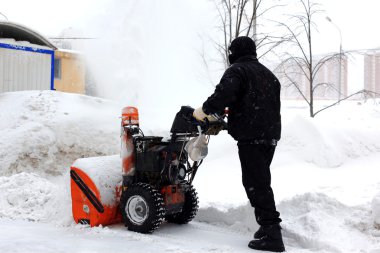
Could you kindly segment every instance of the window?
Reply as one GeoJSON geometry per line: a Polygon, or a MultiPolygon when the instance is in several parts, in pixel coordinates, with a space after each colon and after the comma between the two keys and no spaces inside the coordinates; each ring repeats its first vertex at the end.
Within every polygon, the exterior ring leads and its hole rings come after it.
{"type": "Polygon", "coordinates": [[[57,79],[61,79],[61,59],[54,59],[54,78],[57,79]]]}

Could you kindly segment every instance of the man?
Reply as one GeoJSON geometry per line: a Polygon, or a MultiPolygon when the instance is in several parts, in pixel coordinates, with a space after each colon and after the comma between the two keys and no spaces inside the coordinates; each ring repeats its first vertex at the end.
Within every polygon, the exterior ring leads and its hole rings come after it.
{"type": "Polygon", "coordinates": [[[239,37],[231,42],[229,49],[230,53],[229,58],[230,66],[225,72],[220,82],[216,87],[215,92],[204,102],[203,106],[195,110],[193,116],[198,120],[204,120],[208,115],[216,113],[222,114],[227,106],[229,111],[228,122],[228,132],[238,143],[239,155],[242,171],[242,181],[251,205],[255,208],[256,221],[260,226],[259,230],[254,234],[254,240],[250,241],[248,246],[253,249],[280,252],[285,251],[280,226],[280,213],[276,211],[275,203],[271,183],[270,165],[272,161],[277,142],[281,137],[280,92],[280,83],[273,73],[260,63],[257,59],[255,42],[250,37],[239,37]]]}

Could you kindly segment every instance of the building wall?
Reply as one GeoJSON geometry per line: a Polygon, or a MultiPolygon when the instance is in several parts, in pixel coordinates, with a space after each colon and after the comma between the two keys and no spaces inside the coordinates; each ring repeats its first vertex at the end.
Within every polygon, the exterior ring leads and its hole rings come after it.
{"type": "Polygon", "coordinates": [[[52,87],[52,62],[54,51],[50,50],[28,47],[10,44],[0,43],[0,92],[4,92],[28,90],[50,90],[52,87]]]}
{"type": "Polygon", "coordinates": [[[55,53],[55,59],[60,61],[60,77],[54,79],[54,88],[58,91],[69,92],[74,93],[85,94],[85,67],[84,63],[79,54],[73,53],[74,52],[61,51],[57,50],[55,53]]]}
{"type": "Polygon", "coordinates": [[[369,54],[365,55],[364,60],[364,89],[378,93],[380,93],[380,52],[374,52],[369,54]]]}
{"type": "Polygon", "coordinates": [[[316,99],[337,99],[347,97],[348,91],[348,82],[347,78],[348,74],[348,64],[347,57],[343,56],[341,61],[338,59],[334,59],[325,63],[320,69],[317,74],[315,78],[315,85],[322,84],[326,85],[321,85],[316,89],[314,94],[316,99]],[[340,90],[340,96],[338,95],[340,90]]]}
{"type": "MultiPolygon", "coordinates": [[[[341,71],[340,90],[341,94],[340,98],[343,98],[347,96],[348,82],[348,64],[347,57],[342,57],[342,62],[338,59],[327,62],[320,68],[314,80],[314,85],[318,87],[314,90],[314,99],[332,99],[334,100],[339,98],[339,67],[341,67],[341,71]]],[[[282,85],[282,89],[281,93],[283,98],[292,99],[302,99],[301,95],[292,82],[298,83],[299,88],[308,99],[310,94],[309,82],[305,75],[305,71],[307,74],[307,69],[301,70],[297,64],[289,62],[276,73],[282,85]],[[293,81],[289,82],[289,77],[293,81]],[[286,75],[283,73],[286,72],[286,75]]],[[[317,60],[316,62],[313,64],[317,64],[317,60]]]]}

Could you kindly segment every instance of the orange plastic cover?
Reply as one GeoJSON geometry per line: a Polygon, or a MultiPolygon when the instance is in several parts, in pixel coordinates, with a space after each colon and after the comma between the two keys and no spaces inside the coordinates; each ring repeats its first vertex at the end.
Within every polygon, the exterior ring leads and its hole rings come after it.
{"type": "MultiPolygon", "coordinates": [[[[71,187],[72,205],[72,209],[73,217],[76,223],[88,223],[91,227],[95,226],[112,224],[121,222],[121,216],[119,208],[119,203],[120,202],[116,201],[110,205],[106,205],[101,202],[101,198],[99,190],[95,184],[87,174],[80,169],[72,166],[71,169],[71,175],[76,174],[75,180],[71,176],[71,187]],[[100,207],[96,205],[96,200],[98,200],[98,204],[100,203],[100,207]],[[82,182],[83,184],[79,186],[78,180],[82,182]],[[90,190],[90,193],[85,194],[86,190],[90,190]],[[94,196],[96,199],[92,199],[94,196]]],[[[115,199],[118,200],[120,199],[120,186],[115,186],[116,188],[115,195],[116,193],[115,199]]]]}

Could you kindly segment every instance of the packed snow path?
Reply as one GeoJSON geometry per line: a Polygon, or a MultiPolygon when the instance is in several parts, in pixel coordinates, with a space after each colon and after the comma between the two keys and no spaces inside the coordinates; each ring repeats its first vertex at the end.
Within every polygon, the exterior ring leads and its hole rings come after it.
{"type": "Polygon", "coordinates": [[[145,252],[143,253],[153,252],[157,253],[164,252],[253,252],[247,246],[250,237],[249,236],[218,227],[197,222],[193,222],[185,226],[165,224],[152,234],[148,235],[141,234],[129,231],[123,225],[116,225],[105,228],[95,228],[91,229],[79,226],[69,227],[55,227],[49,224],[37,223],[33,223],[25,221],[13,221],[1,220],[0,225],[2,228],[0,232],[0,252],[43,252],[48,253],[65,252],[69,253],[74,252],[145,252]]]}
{"type": "MultiPolygon", "coordinates": [[[[129,231],[122,225],[115,225],[103,228],[99,227],[93,228],[80,225],[75,225],[67,227],[55,226],[51,224],[0,219],[0,252],[15,253],[31,252],[52,253],[60,252],[64,253],[81,252],[102,253],[106,252],[145,253],[152,252],[156,253],[165,252],[187,253],[196,252],[256,252],[247,247],[248,242],[252,239],[252,234],[240,232],[227,228],[194,221],[187,225],[164,224],[152,234],[146,235],[129,231]]],[[[317,233],[313,239],[307,239],[301,235],[292,234],[291,238],[284,236],[287,252],[303,252],[357,252],[380,253],[380,240],[377,248],[370,245],[365,246],[359,241],[357,247],[350,250],[339,248],[340,242],[336,241],[336,245],[320,242],[317,233]]],[[[339,235],[331,239],[331,241],[339,239],[339,235]]],[[[353,241],[357,239],[352,237],[353,241]]]]}

